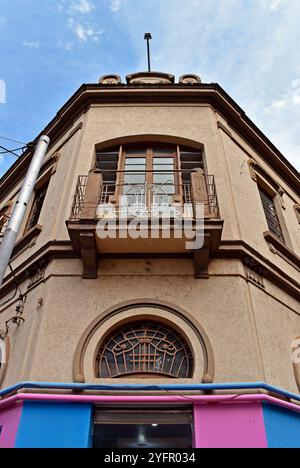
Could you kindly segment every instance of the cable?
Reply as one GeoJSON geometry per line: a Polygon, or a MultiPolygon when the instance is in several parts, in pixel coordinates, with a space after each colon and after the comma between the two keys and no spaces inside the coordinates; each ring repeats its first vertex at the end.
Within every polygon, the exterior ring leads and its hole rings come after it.
{"type": "MultiPolygon", "coordinates": [[[[2,303],[0,304],[0,308],[4,307],[7,304],[13,300],[16,297],[18,290],[16,286],[15,289],[13,296],[2,303]]],[[[1,310],[0,313],[2,312],[1,310]]]]}
{"type": "MultiPolygon", "coordinates": [[[[18,291],[21,298],[22,296],[22,298],[26,297],[26,294],[23,294],[20,288],[16,278],[15,273],[11,265],[11,263],[9,263],[9,267],[13,276],[14,281],[15,285],[15,290],[13,296],[2,303],[0,304],[0,308],[1,308],[10,302],[16,297],[18,291]]],[[[1,310],[0,312],[1,314],[1,310]]]]}
{"type": "Polygon", "coordinates": [[[0,153],[2,154],[6,153],[10,153],[17,158],[21,157],[13,152],[13,151],[6,148],[0,145],[0,148],[4,150],[4,153],[0,153]]]}
{"type": "Polygon", "coordinates": [[[11,139],[10,139],[6,137],[0,136],[0,139],[6,140],[12,142],[24,145],[26,145],[26,143],[11,139]]]}
{"type": "Polygon", "coordinates": [[[13,276],[13,277],[16,287],[18,290],[20,294],[20,296],[24,297],[25,296],[22,292],[16,278],[15,273],[11,265],[11,263],[9,263],[9,267],[11,272],[13,276]]]}
{"type": "Polygon", "coordinates": [[[34,142],[31,142],[27,144],[24,143],[24,146],[11,150],[1,145],[0,146],[1,149],[5,151],[0,152],[0,155],[5,154],[11,154],[17,158],[19,158],[22,156],[15,153],[17,151],[22,151],[22,154],[25,149],[31,150],[34,148],[35,144],[34,142]]]}
{"type": "Polygon", "coordinates": [[[25,146],[11,150],[7,151],[9,150],[7,150],[0,152],[0,154],[4,154],[8,152],[9,152],[13,151],[12,152],[24,150],[26,147],[27,146],[25,146]]]}

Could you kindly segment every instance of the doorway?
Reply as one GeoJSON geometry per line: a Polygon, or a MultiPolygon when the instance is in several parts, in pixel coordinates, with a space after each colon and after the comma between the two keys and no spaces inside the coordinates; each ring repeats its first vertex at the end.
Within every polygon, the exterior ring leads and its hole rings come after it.
{"type": "Polygon", "coordinates": [[[164,449],[177,448],[175,449],[189,448],[193,447],[193,422],[192,409],[189,407],[157,408],[150,407],[136,408],[112,408],[108,409],[96,407],[94,415],[93,448],[100,448],[118,449],[127,448],[164,449]]]}

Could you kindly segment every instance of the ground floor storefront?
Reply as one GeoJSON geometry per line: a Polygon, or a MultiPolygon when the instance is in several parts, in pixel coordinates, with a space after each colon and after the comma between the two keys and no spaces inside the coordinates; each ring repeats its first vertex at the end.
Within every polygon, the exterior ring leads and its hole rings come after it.
{"type": "MultiPolygon", "coordinates": [[[[21,394],[9,389],[1,391],[2,397],[0,401],[0,448],[108,448],[123,449],[138,448],[153,449],[230,448],[300,448],[300,408],[296,400],[300,396],[294,395],[295,400],[289,401],[282,394],[271,396],[264,392],[256,393],[237,393],[199,394],[175,391],[168,395],[162,393],[147,395],[143,389],[124,395],[118,391],[97,395],[93,388],[93,394],[81,393],[63,393],[59,387],[55,393],[52,389],[34,388],[28,394],[24,388],[21,394]]],[[[40,387],[48,387],[45,383],[40,387]]]]}

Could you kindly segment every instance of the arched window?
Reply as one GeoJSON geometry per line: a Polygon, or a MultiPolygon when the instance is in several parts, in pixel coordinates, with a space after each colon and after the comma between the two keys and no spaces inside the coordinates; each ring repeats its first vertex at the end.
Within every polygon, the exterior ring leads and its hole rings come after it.
{"type": "Polygon", "coordinates": [[[96,169],[101,171],[103,179],[102,191],[100,197],[100,206],[123,196],[129,206],[139,203],[148,206],[153,204],[157,206],[166,205],[171,205],[180,199],[187,203],[191,203],[191,175],[195,170],[204,169],[203,151],[183,146],[167,144],[140,143],[133,145],[123,145],[103,150],[96,151],[96,169]]]}
{"type": "Polygon", "coordinates": [[[161,323],[157,322],[142,321],[124,325],[111,333],[99,346],[96,358],[96,376],[99,378],[115,378],[125,376],[151,377],[158,376],[163,376],[171,378],[188,378],[192,377],[193,369],[193,361],[191,352],[186,340],[173,329],[161,323]]]}

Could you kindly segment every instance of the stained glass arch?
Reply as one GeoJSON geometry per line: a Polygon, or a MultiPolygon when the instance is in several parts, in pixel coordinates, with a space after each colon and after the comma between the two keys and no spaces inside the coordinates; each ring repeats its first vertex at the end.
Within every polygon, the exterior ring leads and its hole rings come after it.
{"type": "Polygon", "coordinates": [[[193,360],[191,350],[185,339],[176,331],[167,325],[163,323],[148,320],[126,324],[114,330],[103,342],[99,344],[96,356],[96,377],[101,378],[135,377],[140,378],[164,377],[171,378],[191,378],[193,373],[193,360]]]}

